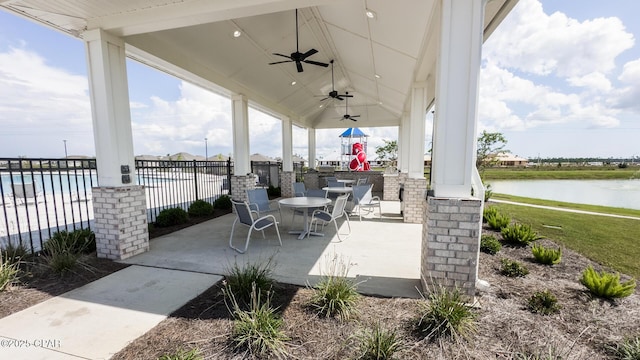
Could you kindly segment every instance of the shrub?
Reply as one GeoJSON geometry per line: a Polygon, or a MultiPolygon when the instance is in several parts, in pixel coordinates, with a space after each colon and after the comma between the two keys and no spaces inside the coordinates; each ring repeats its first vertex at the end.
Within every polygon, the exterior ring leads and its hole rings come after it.
{"type": "Polygon", "coordinates": [[[6,245],[4,249],[0,249],[0,261],[5,262],[10,264],[14,264],[19,263],[28,256],[29,251],[25,245],[21,243],[16,244],[10,240],[6,245]]]}
{"type": "Polygon", "coordinates": [[[540,314],[544,315],[548,315],[559,311],[560,307],[557,303],[557,297],[548,290],[535,292],[528,300],[528,308],[531,312],[540,314]]]}
{"type": "Polygon", "coordinates": [[[186,211],[181,208],[169,208],[161,211],[156,218],[155,225],[159,227],[167,227],[186,223],[188,220],[188,215],[186,211]]]}
{"type": "Polygon", "coordinates": [[[252,292],[254,287],[264,296],[269,294],[275,281],[272,277],[273,265],[271,257],[268,261],[262,261],[252,264],[247,264],[241,269],[236,262],[227,272],[228,274],[225,280],[225,294],[228,298],[231,294],[237,300],[242,308],[246,308],[250,305],[252,292]]]}
{"type": "Polygon", "coordinates": [[[317,283],[311,297],[309,305],[317,311],[319,315],[329,317],[337,317],[341,320],[347,320],[357,314],[356,304],[360,297],[357,291],[357,284],[347,278],[350,265],[343,259],[335,255],[331,261],[328,273],[322,276],[321,280],[317,283]]]}
{"type": "Polygon", "coordinates": [[[493,235],[482,235],[481,237],[480,248],[481,251],[489,254],[494,255],[501,250],[502,245],[501,244],[493,235]]]}
{"type": "Polygon", "coordinates": [[[634,339],[632,338],[624,340],[622,343],[618,344],[614,350],[617,359],[622,360],[640,360],[640,336],[634,339]]]}
{"type": "Polygon", "coordinates": [[[501,262],[502,265],[500,270],[501,274],[510,277],[524,277],[529,274],[529,270],[523,265],[517,261],[514,261],[506,259],[502,259],[501,262]]]}
{"type": "Polygon", "coordinates": [[[4,253],[0,258],[0,292],[5,290],[9,286],[13,284],[18,278],[19,270],[19,262],[14,262],[4,261],[4,253]]]}
{"type": "Polygon", "coordinates": [[[394,353],[401,349],[402,343],[395,331],[387,330],[383,329],[378,322],[371,330],[366,330],[359,336],[360,348],[360,355],[357,359],[370,360],[379,360],[392,359],[394,353]]]}
{"type": "Polygon", "coordinates": [[[232,208],[232,204],[231,199],[229,196],[225,195],[220,195],[215,201],[213,206],[215,210],[216,209],[228,210],[232,208]]]}
{"type": "Polygon", "coordinates": [[[484,201],[486,202],[492,197],[493,193],[492,187],[491,184],[484,184],[485,189],[484,196],[484,201]]]}
{"type": "Polygon", "coordinates": [[[174,354],[168,355],[165,354],[158,358],[158,360],[202,360],[205,358],[200,354],[199,349],[195,348],[188,351],[181,349],[177,350],[174,354]]]}
{"type": "Polygon", "coordinates": [[[547,248],[541,245],[533,245],[532,249],[532,253],[535,259],[539,263],[549,265],[554,265],[560,263],[562,255],[562,251],[559,247],[558,249],[547,248]]]}
{"type": "Polygon", "coordinates": [[[499,231],[506,227],[510,225],[511,220],[509,216],[496,213],[496,214],[488,217],[487,219],[487,223],[488,225],[491,229],[499,231]]]}
{"type": "MultiPolygon", "coordinates": [[[[76,244],[74,241],[54,240],[51,239],[44,244],[43,258],[52,271],[58,274],[63,274],[74,269],[78,264],[81,253],[76,248],[76,244]]],[[[64,237],[60,239],[69,239],[64,237]]]]}
{"type": "Polygon", "coordinates": [[[188,211],[189,216],[197,217],[201,217],[208,216],[212,215],[214,210],[213,205],[203,200],[196,200],[189,206],[188,211]]]}
{"type": "Polygon", "coordinates": [[[513,224],[506,227],[501,230],[502,238],[507,242],[512,244],[525,246],[532,242],[541,238],[536,232],[532,230],[531,226],[526,224],[513,224]]]}
{"type": "Polygon", "coordinates": [[[488,220],[488,218],[498,215],[498,211],[497,207],[492,206],[488,206],[483,209],[483,222],[485,222],[485,224],[488,220]]]}
{"type": "Polygon", "coordinates": [[[288,338],[281,329],[283,322],[281,318],[276,314],[275,309],[270,306],[269,296],[262,296],[255,285],[252,287],[250,305],[248,310],[242,310],[233,296],[233,294],[230,298],[233,308],[232,312],[235,319],[232,332],[232,339],[237,349],[244,348],[251,353],[260,357],[267,357],[271,355],[279,358],[286,356],[285,342],[288,338]]]}
{"type": "Polygon", "coordinates": [[[96,250],[95,235],[93,231],[89,229],[78,229],[70,232],[66,230],[55,232],[52,236],[44,245],[44,251],[47,252],[52,247],[57,250],[64,249],[77,254],[84,253],[91,253],[96,250]]]}
{"type": "Polygon", "coordinates": [[[467,305],[463,300],[459,289],[452,290],[442,287],[438,287],[433,289],[428,298],[418,303],[419,309],[418,319],[416,323],[416,329],[420,336],[431,338],[466,336],[476,331],[476,319],[477,315],[471,306],[467,305]]]}
{"type": "Polygon", "coordinates": [[[268,189],[267,190],[268,195],[272,197],[280,197],[281,195],[281,188],[279,187],[274,187],[273,185],[269,185],[268,189]]]}
{"type": "Polygon", "coordinates": [[[606,299],[622,298],[629,296],[634,292],[636,285],[635,278],[623,283],[620,283],[620,274],[618,273],[614,274],[603,271],[599,273],[590,266],[583,272],[580,282],[589,289],[592,294],[598,297],[606,299]]]}

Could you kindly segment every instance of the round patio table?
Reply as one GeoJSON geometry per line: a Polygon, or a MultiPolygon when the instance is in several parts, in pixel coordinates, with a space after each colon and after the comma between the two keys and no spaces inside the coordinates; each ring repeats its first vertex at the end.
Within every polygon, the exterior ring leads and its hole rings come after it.
{"type": "Polygon", "coordinates": [[[338,179],[335,181],[345,184],[346,187],[346,184],[352,184],[356,183],[356,180],[348,179],[338,179]]]}
{"type": "Polygon", "coordinates": [[[303,214],[304,218],[304,230],[293,230],[289,231],[289,234],[299,234],[298,239],[302,240],[307,234],[315,236],[324,236],[324,233],[313,232],[310,230],[308,220],[308,211],[305,209],[312,208],[321,208],[331,203],[331,199],[316,197],[293,197],[279,200],[279,205],[281,206],[293,208],[304,208],[303,214]]]}
{"type": "Polygon", "coordinates": [[[323,187],[322,190],[326,191],[329,193],[334,193],[343,194],[352,193],[354,188],[345,186],[343,187],[323,187]]]}

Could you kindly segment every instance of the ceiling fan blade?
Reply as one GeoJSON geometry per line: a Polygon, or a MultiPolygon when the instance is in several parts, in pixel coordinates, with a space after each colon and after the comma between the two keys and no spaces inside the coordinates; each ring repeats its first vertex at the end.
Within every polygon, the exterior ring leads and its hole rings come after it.
{"type": "Polygon", "coordinates": [[[288,55],[286,55],[278,53],[271,53],[274,55],[284,57],[290,59],[292,58],[288,55]]]}
{"type": "Polygon", "coordinates": [[[340,100],[341,101],[345,100],[339,95],[338,95],[333,98],[340,100]]]}
{"type": "Polygon", "coordinates": [[[318,50],[311,48],[313,49],[308,50],[306,53],[302,54],[302,58],[303,60],[312,55],[316,54],[318,51],[318,50]]]}
{"type": "Polygon", "coordinates": [[[303,68],[301,62],[297,61],[296,63],[297,71],[300,72],[298,73],[303,72],[303,68]]]}
{"type": "Polygon", "coordinates": [[[285,63],[293,62],[293,60],[290,60],[286,61],[282,61],[269,63],[269,65],[271,65],[285,63]]]}
{"type": "Polygon", "coordinates": [[[328,67],[330,65],[325,63],[319,62],[318,62],[310,60],[303,60],[303,62],[315,65],[324,67],[328,67]]]}
{"type": "Polygon", "coordinates": [[[352,118],[360,117],[362,115],[350,115],[351,119],[352,118]]]}
{"type": "Polygon", "coordinates": [[[353,95],[341,94],[340,94],[337,96],[351,98],[353,97],[353,95]]]}
{"type": "Polygon", "coordinates": [[[355,119],[352,117],[349,119],[355,122],[358,120],[356,119],[355,119]]]}
{"type": "Polygon", "coordinates": [[[319,101],[324,101],[330,98],[331,97],[326,97],[322,99],[319,101]]]}

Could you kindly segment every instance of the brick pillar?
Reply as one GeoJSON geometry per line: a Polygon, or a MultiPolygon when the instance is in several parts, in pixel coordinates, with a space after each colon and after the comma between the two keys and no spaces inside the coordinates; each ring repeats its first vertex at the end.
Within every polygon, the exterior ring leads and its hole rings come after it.
{"type": "Polygon", "coordinates": [[[126,186],[122,187],[96,187],[92,188],[95,221],[94,230],[96,238],[97,257],[115,260],[122,260],[149,250],[149,238],[147,222],[146,200],[144,186],[126,186]]]}
{"type": "Polygon", "coordinates": [[[231,177],[231,187],[232,199],[240,201],[247,201],[248,199],[246,194],[246,190],[255,188],[255,178],[253,174],[247,175],[235,175],[231,177]]]}
{"type": "Polygon", "coordinates": [[[293,189],[293,184],[295,181],[295,172],[291,171],[283,171],[281,174],[281,197],[288,198],[296,196],[293,189]]]}
{"type": "Polygon", "coordinates": [[[425,210],[425,200],[427,188],[427,182],[425,178],[406,178],[404,181],[403,204],[403,214],[404,222],[409,223],[423,223],[423,218],[425,210]]]}
{"type": "Polygon", "coordinates": [[[482,222],[481,201],[477,199],[454,199],[429,197],[426,202],[427,210],[424,215],[421,262],[421,279],[423,291],[428,292],[429,286],[436,284],[451,288],[459,288],[463,294],[472,299],[475,294],[475,286],[478,274],[479,246],[482,222]]]}
{"type": "Polygon", "coordinates": [[[400,185],[398,173],[394,174],[383,174],[383,200],[388,201],[398,200],[399,190],[400,185]]]}

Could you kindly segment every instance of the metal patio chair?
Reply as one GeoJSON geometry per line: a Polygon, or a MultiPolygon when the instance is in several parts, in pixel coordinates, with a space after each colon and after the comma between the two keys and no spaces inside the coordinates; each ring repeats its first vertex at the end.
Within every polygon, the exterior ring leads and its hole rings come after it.
{"type": "Polygon", "coordinates": [[[375,207],[377,207],[379,212],[379,218],[381,218],[381,204],[379,196],[372,196],[371,192],[373,184],[367,185],[357,185],[353,187],[353,192],[354,212],[356,207],[360,221],[362,220],[362,212],[366,211],[367,214],[374,211],[375,207]]]}
{"type": "Polygon", "coordinates": [[[262,188],[258,188],[254,189],[250,189],[246,190],[247,197],[250,210],[255,211],[260,216],[277,211],[279,212],[281,220],[282,218],[281,213],[279,208],[272,208],[269,199],[268,194],[266,189],[262,188]]]}
{"type": "MultiPolygon", "coordinates": [[[[340,241],[344,240],[340,237],[338,224],[336,223],[338,218],[345,217],[349,229],[349,233],[345,235],[349,237],[351,230],[349,219],[345,209],[349,195],[348,193],[344,195],[338,196],[334,205],[333,209],[330,213],[324,210],[316,210],[312,213],[309,228],[315,223],[316,229],[317,227],[318,221],[322,221],[324,225],[333,222],[335,226],[336,230],[336,235],[340,241]]],[[[308,233],[306,237],[309,237],[308,233]]]]}
{"type": "Polygon", "coordinates": [[[304,183],[300,182],[294,182],[293,184],[294,196],[299,197],[306,196],[307,191],[304,183]]]}
{"type": "Polygon", "coordinates": [[[262,232],[263,238],[265,238],[264,229],[272,226],[275,228],[280,246],[282,246],[281,239],[276,219],[273,215],[266,215],[262,217],[254,218],[253,213],[257,214],[257,212],[251,210],[247,202],[239,202],[231,199],[235,211],[236,217],[232,226],[229,242],[229,246],[236,251],[240,253],[245,253],[248,248],[252,231],[257,230],[262,232]],[[244,247],[242,250],[239,248],[233,246],[233,236],[237,222],[250,228],[249,229],[244,247]]]}

